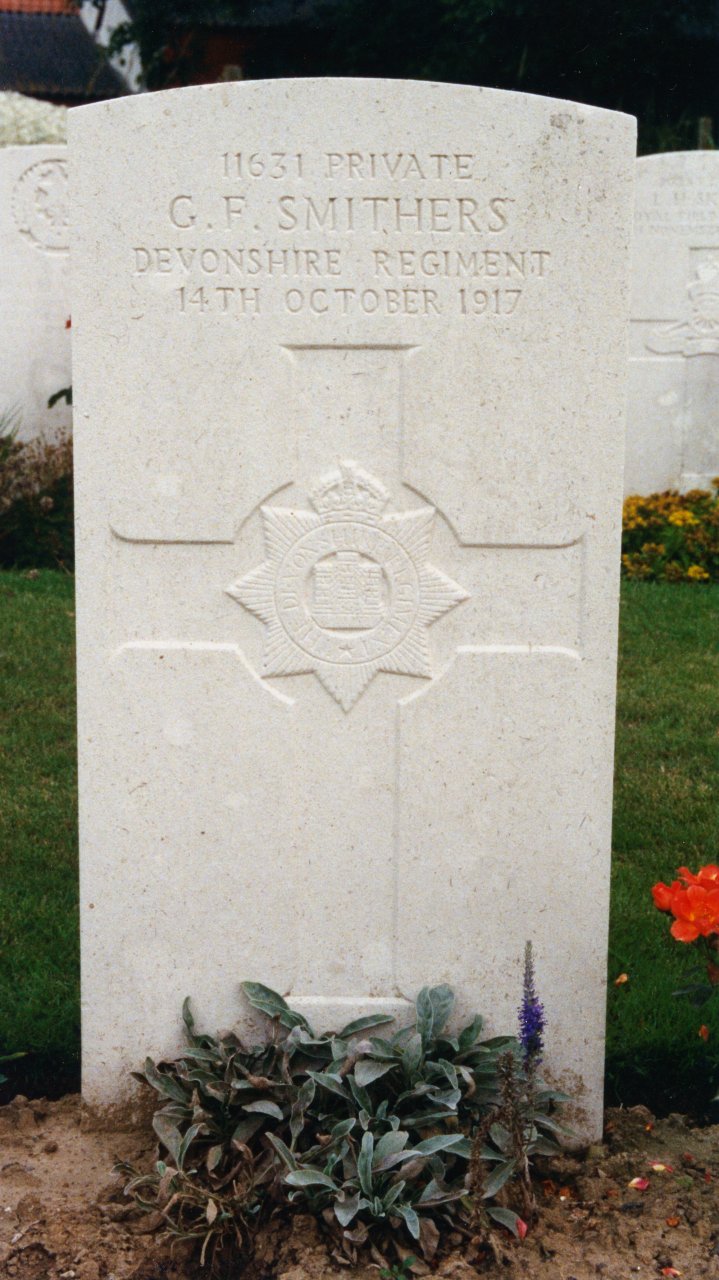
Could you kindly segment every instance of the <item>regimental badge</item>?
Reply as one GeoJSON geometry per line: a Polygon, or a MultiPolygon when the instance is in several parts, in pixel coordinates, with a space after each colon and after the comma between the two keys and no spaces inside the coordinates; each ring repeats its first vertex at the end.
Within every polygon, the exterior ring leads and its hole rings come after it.
{"type": "Polygon", "coordinates": [[[469,596],[459,585],[427,563],[436,509],[429,506],[384,515],[390,497],[382,483],[348,460],[320,480],[309,496],[315,511],[266,506],[261,507],[267,558],[261,566],[227,588],[227,593],[264,622],[266,628],[262,676],[314,673],[346,712],[350,709],[379,670],[430,679],[433,670],[426,627],[469,596]]]}
{"type": "Polygon", "coordinates": [[[67,163],[61,159],[47,159],[33,164],[22,173],[15,186],[13,198],[14,215],[21,234],[31,243],[41,250],[66,251],[69,247],[69,209],[67,163]]]}

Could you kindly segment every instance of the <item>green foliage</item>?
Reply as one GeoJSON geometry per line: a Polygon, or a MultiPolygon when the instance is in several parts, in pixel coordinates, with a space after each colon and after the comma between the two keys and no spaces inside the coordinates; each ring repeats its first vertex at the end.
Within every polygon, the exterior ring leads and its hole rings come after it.
{"type": "Polygon", "coordinates": [[[248,78],[296,75],[356,75],[441,80],[537,93],[622,110],[639,116],[640,152],[695,148],[700,117],[719,119],[719,81],[715,73],[719,47],[714,0],[629,0],[610,11],[598,0],[432,0],[327,0],[317,5],[312,23],[285,31],[272,27],[270,39],[256,23],[258,6],[250,0],[132,0],[132,19],[117,30],[111,46],[114,52],[135,41],[140,51],[146,86],[156,89],[201,79],[207,26],[254,30],[247,44],[244,73],[248,78]]]}
{"type": "Polygon", "coordinates": [[[42,569],[31,573],[0,571],[0,1054],[25,1054],[3,1070],[9,1078],[0,1095],[6,1101],[14,1092],[55,1097],[79,1087],[79,1010],[74,624],[72,576],[42,569]]]}
{"type": "Polygon", "coordinates": [[[678,948],[652,901],[648,886],[667,877],[667,868],[716,861],[719,836],[717,781],[719,774],[719,589],[715,586],[624,581],[622,586],[609,966],[607,1045],[607,1091],[609,1103],[629,1106],[640,1102],[665,1115],[673,1110],[717,1117],[708,1108],[719,1066],[719,1001],[700,1012],[673,997],[672,992],[692,981],[694,964],[691,948],[678,948]],[[706,1044],[698,1033],[702,1022],[710,1027],[706,1044]],[[628,982],[615,986],[613,981],[624,972],[628,982]]]}
{"type": "Polygon", "coordinates": [[[401,1263],[397,1263],[389,1267],[384,1267],[380,1269],[380,1273],[381,1280],[409,1280],[411,1273],[411,1269],[417,1260],[413,1254],[406,1254],[401,1263]]]}
{"type": "MultiPolygon", "coordinates": [[[[144,1209],[161,1212],[170,1233],[202,1239],[204,1256],[216,1257],[231,1237],[243,1249],[259,1220],[279,1202],[299,1206],[323,1219],[345,1261],[354,1262],[365,1244],[381,1249],[391,1239],[405,1237],[429,1259],[436,1253],[442,1233],[469,1219],[470,1197],[468,1174],[473,1138],[483,1120],[504,1104],[498,1071],[499,1055],[508,1055],[520,1094],[522,1073],[516,1042],[506,1036],[481,1041],[482,1019],[478,1017],[455,1035],[445,1029],[454,1003],[450,987],[423,988],[417,999],[413,1025],[381,1035],[374,1032],[393,1020],[384,1014],[360,1018],[335,1033],[316,1034],[304,1016],[292,1010],[279,994],[257,983],[242,984],[249,1003],[273,1020],[265,1041],[248,1049],[232,1031],[214,1038],[197,1034],[187,1000],[183,1012],[189,1048],[176,1061],[154,1064],[149,1058],[138,1078],[157,1091],[162,1103],[153,1121],[163,1157],[152,1174],[138,1175],[133,1169],[127,1189],[144,1209]]],[[[486,1158],[494,1164],[482,1196],[492,1200],[516,1170],[511,1151],[502,1146],[502,1133],[492,1130],[486,1158]]],[[[548,1092],[537,1099],[540,1116],[528,1116],[535,1150],[557,1150],[549,1135],[557,1128],[548,1111],[559,1096],[548,1092]]],[[[505,1207],[497,1220],[511,1228],[517,1217],[505,1207]]]]}
{"type": "Polygon", "coordinates": [[[711,491],[695,490],[682,494],[673,490],[652,494],[647,497],[629,496],[624,504],[622,551],[622,569],[625,576],[636,579],[654,581],[704,583],[719,582],[719,477],[711,491]]]}
{"type": "Polygon", "coordinates": [[[70,571],[74,563],[72,444],[70,434],[57,434],[47,441],[39,438],[28,442],[18,441],[15,429],[0,433],[0,567],[62,568],[70,571]]]}

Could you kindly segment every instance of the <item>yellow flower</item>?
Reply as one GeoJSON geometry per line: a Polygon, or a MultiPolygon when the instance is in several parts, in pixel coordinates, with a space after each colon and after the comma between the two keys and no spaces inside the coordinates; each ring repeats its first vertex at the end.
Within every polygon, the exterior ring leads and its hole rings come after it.
{"type": "Polygon", "coordinates": [[[694,564],[687,568],[686,577],[693,581],[707,581],[710,579],[710,575],[701,565],[694,564]]]}
{"type": "Polygon", "coordinates": [[[691,511],[680,508],[668,515],[668,522],[674,526],[678,527],[691,526],[695,526],[701,522],[697,518],[691,511]]]}

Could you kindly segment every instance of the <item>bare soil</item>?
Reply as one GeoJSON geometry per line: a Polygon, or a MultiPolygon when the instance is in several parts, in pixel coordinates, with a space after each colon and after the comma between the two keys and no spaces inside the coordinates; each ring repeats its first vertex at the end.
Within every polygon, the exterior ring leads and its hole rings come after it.
{"type": "MultiPolygon", "coordinates": [[[[536,1176],[540,1216],[521,1243],[500,1230],[495,1238],[496,1251],[455,1252],[437,1261],[432,1274],[447,1280],[502,1277],[511,1280],[624,1280],[680,1275],[686,1280],[719,1279],[719,1126],[697,1129],[679,1115],[656,1121],[645,1108],[608,1111],[604,1141],[581,1156],[567,1155],[543,1163],[536,1176]],[[649,1180],[644,1191],[629,1186],[634,1177],[649,1180]]],[[[123,1197],[121,1181],[111,1173],[116,1159],[149,1166],[155,1156],[150,1134],[100,1131],[85,1124],[79,1097],[68,1097],[57,1102],[18,1099],[0,1111],[0,1276],[18,1280],[199,1280],[204,1273],[182,1247],[172,1254],[150,1229],[153,1224],[123,1197]]],[[[350,1272],[333,1260],[327,1240],[315,1220],[299,1214],[290,1221],[277,1221],[258,1238],[254,1259],[234,1273],[243,1280],[335,1280],[340,1276],[377,1280],[378,1268],[367,1265],[350,1272]]]]}

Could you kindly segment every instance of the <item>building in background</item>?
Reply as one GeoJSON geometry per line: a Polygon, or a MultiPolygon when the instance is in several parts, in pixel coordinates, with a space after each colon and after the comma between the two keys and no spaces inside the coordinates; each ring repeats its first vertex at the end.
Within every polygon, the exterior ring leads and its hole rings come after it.
{"type": "Polygon", "coordinates": [[[81,15],[81,7],[77,0],[0,0],[0,91],[13,91],[58,104],[74,106],[124,95],[129,92],[128,84],[117,68],[108,61],[104,51],[96,42],[81,15]]]}

